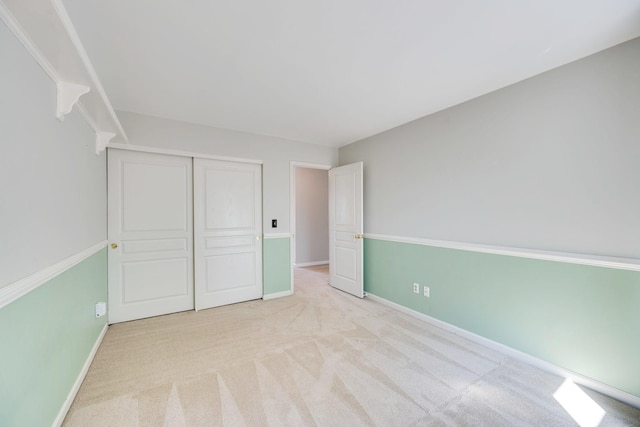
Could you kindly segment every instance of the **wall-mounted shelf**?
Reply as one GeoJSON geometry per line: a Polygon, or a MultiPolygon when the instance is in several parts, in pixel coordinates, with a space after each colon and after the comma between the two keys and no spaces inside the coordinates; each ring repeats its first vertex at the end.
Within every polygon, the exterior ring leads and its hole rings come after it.
{"type": "Polygon", "coordinates": [[[56,117],[61,120],[71,111],[74,105],[96,133],[96,153],[103,151],[110,140],[116,136],[127,142],[127,137],[87,55],[61,0],[0,0],[0,17],[35,59],[57,86],[57,100],[56,117]]]}

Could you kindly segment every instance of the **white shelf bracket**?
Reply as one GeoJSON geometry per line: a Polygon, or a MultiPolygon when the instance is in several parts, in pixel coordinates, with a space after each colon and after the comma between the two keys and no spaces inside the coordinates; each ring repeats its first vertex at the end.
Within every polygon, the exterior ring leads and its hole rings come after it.
{"type": "Polygon", "coordinates": [[[81,96],[89,92],[90,88],[88,86],[63,82],[57,82],[57,103],[56,116],[58,120],[63,121],[65,116],[70,113],[73,107],[78,101],[81,96]]]}
{"type": "Polygon", "coordinates": [[[105,150],[107,145],[111,139],[115,137],[116,135],[115,133],[98,131],[96,133],[96,154],[98,155],[105,150]]]}

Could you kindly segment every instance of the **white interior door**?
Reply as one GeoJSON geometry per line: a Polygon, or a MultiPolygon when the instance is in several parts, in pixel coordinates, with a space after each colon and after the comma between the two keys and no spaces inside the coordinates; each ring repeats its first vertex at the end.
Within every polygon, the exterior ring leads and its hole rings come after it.
{"type": "Polygon", "coordinates": [[[332,286],[361,298],[364,298],[363,271],[363,163],[360,162],[335,168],[329,171],[329,217],[330,261],[330,281],[332,286]]]}
{"type": "Polygon", "coordinates": [[[193,284],[192,173],[192,158],[109,149],[108,160],[108,234],[110,246],[108,251],[109,277],[109,323],[113,323],[194,309],[193,284]]]}
{"type": "Polygon", "coordinates": [[[263,294],[262,280],[262,204],[261,165],[202,159],[195,158],[194,163],[194,198],[195,280],[196,310],[262,298],[263,294]]]}

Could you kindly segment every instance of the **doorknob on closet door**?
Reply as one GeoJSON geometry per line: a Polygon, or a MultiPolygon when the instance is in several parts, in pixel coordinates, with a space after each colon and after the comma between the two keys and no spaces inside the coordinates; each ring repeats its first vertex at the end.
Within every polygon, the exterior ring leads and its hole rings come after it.
{"type": "Polygon", "coordinates": [[[355,234],[355,239],[360,239],[364,238],[364,235],[362,234],[355,234]]]}
{"type": "Polygon", "coordinates": [[[261,240],[261,237],[260,236],[256,236],[256,240],[261,240]]]}
{"type": "Polygon", "coordinates": [[[110,245],[112,249],[115,249],[119,246],[115,243],[113,243],[110,245]]]}

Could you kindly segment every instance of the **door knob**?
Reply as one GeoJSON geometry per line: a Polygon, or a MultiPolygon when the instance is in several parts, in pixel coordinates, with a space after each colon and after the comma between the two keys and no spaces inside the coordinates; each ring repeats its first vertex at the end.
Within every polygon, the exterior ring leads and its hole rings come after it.
{"type": "Polygon", "coordinates": [[[355,234],[355,239],[360,239],[364,238],[364,235],[362,234],[355,234]]]}
{"type": "Polygon", "coordinates": [[[115,243],[113,243],[110,245],[112,249],[115,249],[119,246],[115,243]]]}

